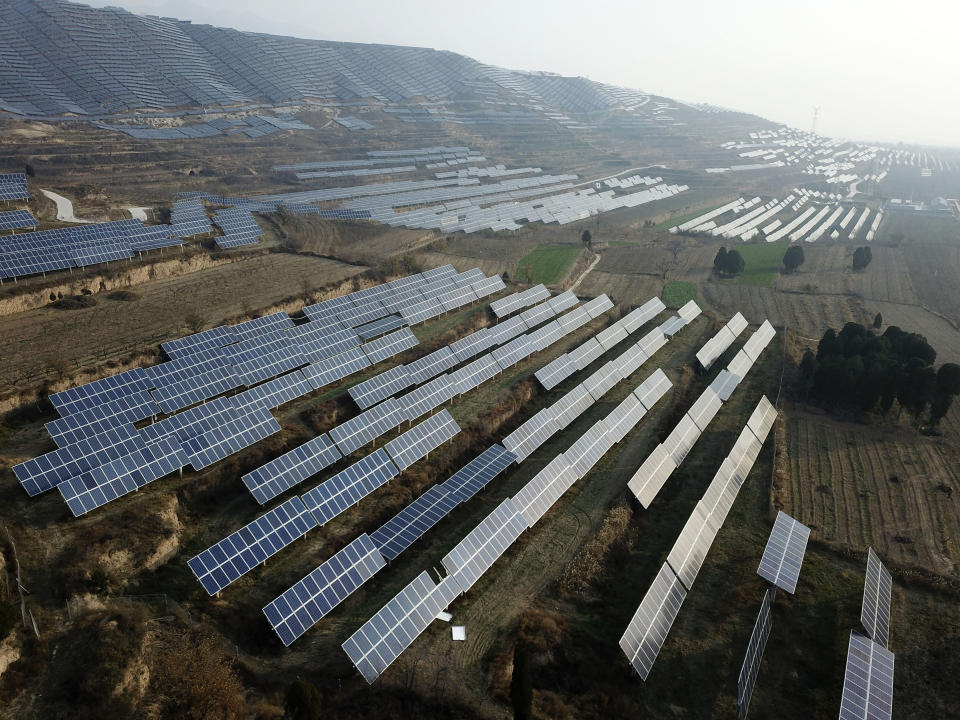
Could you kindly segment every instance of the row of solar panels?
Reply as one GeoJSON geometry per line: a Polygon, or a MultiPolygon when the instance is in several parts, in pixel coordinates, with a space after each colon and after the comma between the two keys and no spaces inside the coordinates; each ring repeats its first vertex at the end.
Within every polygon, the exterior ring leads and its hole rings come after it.
{"type": "Polygon", "coordinates": [[[751,337],[725,370],[720,373],[683,416],[666,439],[653,450],[628,483],[628,487],[646,510],[676,468],[685,458],[725,401],[729,398],[776,332],[767,320],[751,337]]]}
{"type": "Polygon", "coordinates": [[[27,200],[31,197],[28,191],[27,185],[27,181],[25,173],[5,173],[0,175],[0,202],[19,200],[27,200]]]}
{"type": "MultiPolygon", "coordinates": [[[[654,402],[665,392],[663,371],[658,371],[636,389],[605,418],[599,421],[523,486],[512,498],[507,498],[462,539],[441,561],[447,576],[437,584],[423,572],[347,639],[343,646],[345,653],[370,684],[429,626],[430,622],[456,598],[470,590],[482,576],[526,530],[532,528],[576,481],[586,476],[607,451],[629,433],[649,409],[638,400],[642,396],[654,402]]],[[[299,611],[294,603],[292,617],[299,611]]],[[[286,598],[288,606],[293,598],[286,598]]]]}
{"type": "MultiPolygon", "coordinates": [[[[531,330],[577,304],[578,300],[572,291],[567,291],[515,317],[490,328],[482,328],[407,365],[395,367],[350,388],[349,394],[359,407],[365,409],[397,392],[430,379],[464,362],[488,349],[503,345],[527,330],[531,330]]],[[[613,306],[604,295],[586,304],[580,312],[565,316],[564,323],[557,330],[564,335],[587,314],[590,320],[613,306]]]]}
{"type": "MultiPolygon", "coordinates": [[[[398,398],[384,396],[379,403],[335,427],[326,435],[321,435],[244,475],[243,481],[256,500],[262,505],[338,460],[399,426],[402,422],[415,420],[458,395],[471,390],[529,354],[541,350],[613,306],[606,296],[601,296],[567,315],[577,317],[568,322],[565,331],[551,334],[546,344],[538,343],[545,334],[535,331],[520,337],[521,345],[506,355],[491,351],[458,370],[441,374],[436,378],[398,398]]],[[[403,378],[408,376],[407,366],[402,365],[378,376],[383,381],[377,386],[389,395],[408,386],[403,378]]]]}
{"type": "MultiPolygon", "coordinates": [[[[452,436],[453,419],[444,411],[322,483],[301,497],[302,506],[308,509],[319,524],[327,522],[394,477],[428,452],[452,436]]],[[[430,490],[392,519],[371,536],[386,557],[395,557],[425,532],[459,502],[468,499],[517,457],[496,444],[469,463],[446,482],[430,490]]],[[[261,538],[258,533],[269,532],[283,524],[275,521],[274,510],[193,559],[190,564],[198,578],[212,595],[268,557],[291,541],[283,536],[284,543],[261,538]],[[256,543],[257,549],[251,549],[251,543],[256,543]]],[[[290,487],[343,456],[325,435],[304,445],[278,459],[280,468],[286,473],[284,485],[290,487]]],[[[372,410],[385,409],[368,420],[377,424],[373,431],[382,433],[387,426],[394,427],[404,418],[403,406],[391,399],[372,410]]],[[[275,627],[285,643],[292,642],[295,625],[288,615],[276,615],[280,619],[275,627]]],[[[361,443],[370,439],[356,440],[354,429],[340,426],[330,433],[339,438],[338,442],[361,443]]],[[[300,633],[309,627],[300,624],[300,633]]],[[[327,602],[323,607],[332,607],[335,603],[327,602]]]]}
{"type": "MultiPolygon", "coordinates": [[[[22,209],[12,211],[0,212],[0,231],[14,230],[26,228],[36,228],[37,222],[29,210],[22,209]]],[[[0,189],[1,194],[3,189],[0,189]]]]}
{"type": "MultiPolygon", "coordinates": [[[[383,566],[382,557],[394,558],[443,517],[461,500],[451,497],[439,486],[427,492],[371,536],[362,536],[354,542],[362,546],[368,540],[379,552],[379,557],[368,547],[366,552],[353,551],[358,558],[351,567],[353,581],[347,593],[339,593],[319,582],[323,575],[343,565],[343,558],[333,558],[267,606],[264,611],[281,640],[288,645],[313,625],[346,596],[383,566]],[[315,600],[319,596],[326,598],[323,602],[315,600]],[[303,597],[312,598],[304,604],[303,597]]],[[[603,421],[572,446],[563,460],[585,474],[606,450],[600,451],[601,443],[608,443],[607,449],[625,436],[651,405],[663,396],[671,385],[661,370],[645,381],[603,421]]],[[[558,459],[527,484],[526,493],[517,496],[526,513],[505,523],[520,531],[536,522],[547,510],[546,498],[552,493],[559,497],[570,473],[562,472],[556,477],[558,459]]],[[[605,392],[595,382],[592,386],[595,396],[578,397],[571,402],[568,393],[550,408],[557,429],[567,426],[605,392]]],[[[522,458],[495,445],[447,482],[465,474],[468,478],[495,462],[499,472],[512,461],[523,462],[522,458]],[[475,471],[470,468],[475,464],[481,466],[475,471]],[[483,456],[493,456],[485,462],[483,456]]],[[[464,565],[455,585],[463,591],[469,588],[463,578],[476,578],[501,554],[485,555],[486,568],[478,569],[471,559],[455,549],[443,563],[452,576],[458,572],[450,567],[463,561],[464,565]]],[[[363,662],[350,655],[369,681],[376,677],[363,662]]],[[[503,520],[500,506],[490,518],[497,517],[493,524],[503,520]]],[[[399,650],[376,670],[377,674],[399,654],[399,650]]],[[[469,537],[458,547],[475,545],[469,537]]],[[[361,648],[355,651],[366,659],[369,654],[361,648]]],[[[516,432],[503,442],[517,437],[516,432]]],[[[488,473],[485,483],[495,474],[488,473]]],[[[417,636],[411,634],[407,644],[417,636]]],[[[354,637],[364,634],[362,628],[354,637]]]]}
{"type": "Polygon", "coordinates": [[[377,164],[394,164],[407,161],[416,163],[455,160],[461,159],[466,162],[472,151],[468,148],[433,148],[402,151],[396,151],[396,154],[387,155],[377,154],[379,151],[367,151],[367,159],[358,159],[312,162],[274,166],[275,171],[300,171],[370,167],[377,164]]]}
{"type": "Polygon", "coordinates": [[[696,577],[717,534],[732,506],[740,489],[755,461],[776,417],[776,411],[764,397],[754,411],[728,456],[723,462],[682,530],[669,554],[619,641],[620,647],[637,673],[646,680],[680,608],[696,577]]]}

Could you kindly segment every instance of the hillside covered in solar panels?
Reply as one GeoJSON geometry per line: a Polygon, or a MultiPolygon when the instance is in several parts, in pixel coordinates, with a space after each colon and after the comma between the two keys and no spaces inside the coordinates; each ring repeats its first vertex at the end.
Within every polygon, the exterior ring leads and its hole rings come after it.
{"type": "Polygon", "coordinates": [[[164,18],[137,15],[120,9],[96,9],[59,0],[9,0],[0,7],[0,110],[23,115],[97,115],[144,109],[157,110],[211,105],[234,106],[258,103],[279,104],[310,100],[351,100],[365,97],[393,103],[417,98],[431,100],[498,96],[528,103],[541,102],[565,110],[583,112],[639,103],[642,94],[577,78],[505,71],[450,52],[421,48],[315,41],[238,31],[164,18]]]}

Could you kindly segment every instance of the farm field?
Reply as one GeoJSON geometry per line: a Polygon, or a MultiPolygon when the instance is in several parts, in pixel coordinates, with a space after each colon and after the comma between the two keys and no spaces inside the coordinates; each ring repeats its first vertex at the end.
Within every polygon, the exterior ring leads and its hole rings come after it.
{"type": "Polygon", "coordinates": [[[519,260],[516,272],[518,278],[533,284],[542,283],[546,285],[554,285],[560,282],[567,274],[574,263],[581,253],[581,248],[570,245],[539,245],[532,251],[519,260]]]}
{"type": "Polygon", "coordinates": [[[691,300],[697,300],[698,297],[697,288],[693,283],[671,280],[664,285],[661,296],[664,303],[671,308],[677,308],[681,307],[691,300]]]}
{"type": "Polygon", "coordinates": [[[757,286],[769,286],[778,275],[782,262],[783,255],[789,243],[784,242],[762,243],[737,243],[728,248],[737,250],[743,256],[745,267],[744,272],[728,282],[735,284],[757,286]]]}
{"type": "Polygon", "coordinates": [[[58,369],[71,372],[101,362],[155,347],[160,342],[186,333],[187,317],[196,313],[208,328],[229,319],[274,305],[294,296],[304,296],[304,286],[312,290],[336,283],[363,272],[366,268],[329,259],[288,253],[272,253],[240,257],[234,262],[183,275],[143,282],[130,288],[136,298],[128,301],[107,299],[108,293],[91,295],[97,302],[96,306],[70,310],[61,310],[48,307],[0,317],[0,329],[6,340],[6,351],[0,355],[0,388],[5,390],[57,373],[58,369]]]}

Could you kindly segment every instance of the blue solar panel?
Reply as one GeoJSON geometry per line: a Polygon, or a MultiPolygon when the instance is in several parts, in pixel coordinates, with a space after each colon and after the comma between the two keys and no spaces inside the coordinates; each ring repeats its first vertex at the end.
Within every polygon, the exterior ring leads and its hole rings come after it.
{"type": "Polygon", "coordinates": [[[452,494],[442,485],[436,485],[404,508],[369,536],[387,560],[393,560],[450,512],[459,502],[456,496],[452,494]]]}
{"type": "Polygon", "coordinates": [[[399,426],[406,418],[404,410],[395,398],[388,399],[347,421],[333,428],[330,432],[330,436],[344,454],[348,454],[379,437],[388,431],[399,426]]]}
{"type": "Polygon", "coordinates": [[[246,412],[248,408],[258,407],[267,408],[276,408],[285,403],[305,395],[313,391],[313,387],[299,371],[291,373],[269,381],[234,396],[231,400],[240,412],[246,412]]]}
{"type": "Polygon", "coordinates": [[[262,505],[331,465],[343,456],[326,434],[314,438],[243,476],[242,480],[255,499],[262,505]]]}
{"type": "Polygon", "coordinates": [[[181,412],[142,428],[139,432],[146,442],[153,442],[161,438],[173,436],[181,443],[232,420],[238,419],[239,414],[231,399],[223,397],[181,412]]]}
{"type": "Polygon", "coordinates": [[[350,375],[362,369],[370,366],[370,361],[361,349],[357,347],[308,365],[301,370],[303,374],[316,390],[350,375]]]}
{"type": "Polygon", "coordinates": [[[210,596],[214,595],[316,526],[316,521],[297,496],[293,497],[189,560],[188,565],[210,596]]]}
{"type": "Polygon", "coordinates": [[[316,487],[302,496],[303,502],[313,513],[321,525],[326,523],[399,474],[398,470],[382,447],[316,487]]]}
{"type": "Polygon", "coordinates": [[[84,439],[97,435],[121,424],[132,423],[160,413],[160,409],[147,391],[140,391],[117,400],[106,402],[45,424],[46,429],[60,447],[79,442],[84,439]]]}
{"type": "Polygon", "coordinates": [[[191,464],[198,471],[281,430],[280,426],[268,410],[258,408],[223,425],[212,429],[183,443],[184,450],[188,456],[191,464]]]}
{"type": "Polygon", "coordinates": [[[268,621],[286,647],[302,635],[383,567],[387,564],[368,535],[364,533],[263,608],[268,621]]]}
{"type": "Polygon", "coordinates": [[[243,383],[231,367],[225,368],[215,368],[206,372],[198,374],[186,380],[153,390],[152,394],[158,404],[165,413],[173,413],[181,409],[201,402],[238,387],[243,383]]]}
{"type": "Polygon", "coordinates": [[[514,453],[508,451],[499,444],[494,444],[462,468],[441,485],[459,502],[464,502],[470,499],[493,479],[518,459],[514,453]]]}
{"type": "Polygon", "coordinates": [[[140,367],[50,395],[49,399],[54,406],[63,416],[89,409],[97,405],[122,398],[131,394],[148,389],[147,375],[140,367]]]}
{"type": "Polygon", "coordinates": [[[180,446],[174,439],[167,438],[151,445],[146,445],[128,454],[60,484],[58,488],[73,514],[78,517],[115,499],[181,468],[188,462],[180,446]]]}

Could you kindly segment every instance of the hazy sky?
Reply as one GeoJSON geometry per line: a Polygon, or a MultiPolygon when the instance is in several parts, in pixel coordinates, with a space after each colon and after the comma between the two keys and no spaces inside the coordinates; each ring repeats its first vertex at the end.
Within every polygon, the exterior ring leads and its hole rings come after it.
{"type": "Polygon", "coordinates": [[[818,132],[838,137],[960,146],[960,91],[957,87],[960,3],[922,0],[905,4],[879,1],[807,0],[800,2],[685,1],[487,0],[480,2],[417,0],[201,0],[88,0],[90,5],[119,5],[132,10],[247,30],[330,40],[411,45],[456,51],[487,63],[522,70],[544,70],[637,88],[692,102],[707,102],[754,113],[804,129],[811,127],[813,106],[820,106],[818,132]]]}

